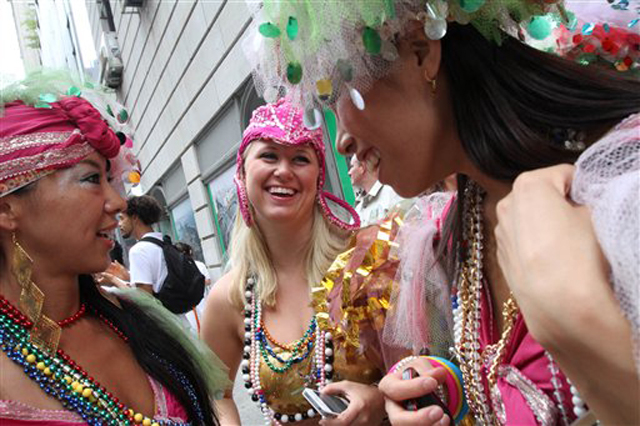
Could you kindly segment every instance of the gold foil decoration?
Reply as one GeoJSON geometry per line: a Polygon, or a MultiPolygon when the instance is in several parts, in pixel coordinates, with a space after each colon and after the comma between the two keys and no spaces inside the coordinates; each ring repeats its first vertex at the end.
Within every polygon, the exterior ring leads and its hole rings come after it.
{"type": "Polygon", "coordinates": [[[18,242],[14,232],[12,238],[14,249],[11,270],[21,288],[19,304],[20,309],[34,325],[30,333],[30,339],[32,343],[45,350],[53,354],[57,351],[61,332],[60,326],[54,321],[42,314],[42,311],[45,295],[31,279],[33,260],[18,242]]]}
{"type": "Polygon", "coordinates": [[[397,245],[394,241],[402,223],[400,212],[394,212],[377,226],[373,226],[360,230],[353,239],[348,250],[339,255],[331,266],[320,284],[312,289],[312,305],[317,313],[316,318],[320,326],[332,332],[336,348],[339,344],[345,350],[345,357],[348,362],[358,362],[364,351],[370,352],[371,347],[363,347],[363,341],[369,343],[373,341],[372,333],[379,334],[383,328],[387,310],[389,309],[394,280],[398,264],[397,253],[397,245]]]}

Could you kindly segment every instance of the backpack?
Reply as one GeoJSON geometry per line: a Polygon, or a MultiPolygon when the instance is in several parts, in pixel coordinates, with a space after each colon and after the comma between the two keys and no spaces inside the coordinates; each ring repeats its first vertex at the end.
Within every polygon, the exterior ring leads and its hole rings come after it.
{"type": "Polygon", "coordinates": [[[162,248],[167,268],[167,275],[159,292],[154,292],[154,296],[161,301],[164,306],[173,313],[180,314],[188,312],[204,298],[205,278],[200,272],[193,259],[181,252],[169,242],[164,241],[151,237],[147,237],[140,240],[149,242],[157,245],[162,248]]]}

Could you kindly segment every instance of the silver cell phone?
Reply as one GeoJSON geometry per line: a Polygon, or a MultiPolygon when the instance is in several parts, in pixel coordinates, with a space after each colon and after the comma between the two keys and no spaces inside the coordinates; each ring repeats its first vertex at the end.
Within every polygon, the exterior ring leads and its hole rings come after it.
{"type": "Polygon", "coordinates": [[[318,413],[323,417],[335,417],[337,416],[348,407],[349,402],[344,398],[332,395],[322,395],[319,391],[309,388],[305,388],[302,393],[305,398],[318,413]]]}

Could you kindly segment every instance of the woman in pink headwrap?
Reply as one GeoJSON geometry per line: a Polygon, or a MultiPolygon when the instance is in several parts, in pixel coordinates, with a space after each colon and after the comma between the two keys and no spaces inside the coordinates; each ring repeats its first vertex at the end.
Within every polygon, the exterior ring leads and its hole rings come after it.
{"type": "Polygon", "coordinates": [[[0,349],[0,423],[4,425],[64,425],[77,424],[106,425],[141,424],[148,425],[217,424],[211,401],[217,386],[224,387],[225,379],[212,354],[203,352],[164,319],[163,309],[133,290],[117,292],[117,297],[104,295],[97,287],[90,274],[103,271],[109,264],[109,252],[113,247],[113,232],[117,225],[116,215],[127,205],[111,182],[112,176],[116,181],[134,161],[121,145],[127,143],[126,137],[113,131],[107,119],[115,126],[117,121],[107,114],[103,116],[87,99],[100,99],[96,92],[67,85],[63,87],[59,76],[49,82],[47,75],[39,75],[6,90],[2,93],[0,117],[0,349]]]}
{"type": "MultiPolygon", "coordinates": [[[[355,244],[330,267],[337,255],[348,247],[348,231],[358,229],[358,217],[347,204],[323,190],[325,175],[323,133],[320,129],[310,130],[303,125],[303,115],[285,99],[256,109],[245,132],[237,154],[236,182],[240,209],[232,235],[230,263],[232,268],[214,287],[207,301],[202,329],[203,338],[230,368],[230,379],[235,378],[237,368],[241,369],[247,391],[258,405],[268,423],[278,424],[290,422],[318,423],[320,416],[302,397],[303,388],[319,389],[326,394],[341,394],[349,400],[348,408],[336,417],[322,420],[323,424],[376,424],[384,418],[383,400],[376,387],[370,385],[380,378],[384,368],[380,351],[376,344],[376,327],[380,328],[384,308],[374,302],[388,296],[394,268],[383,260],[385,243],[376,238],[388,231],[375,227],[360,231],[354,239],[355,244]],[[335,215],[329,207],[329,203],[341,206],[353,217],[353,222],[347,222],[335,215]],[[378,268],[374,269],[364,258],[379,260],[378,268]],[[371,249],[380,251],[368,257],[371,249]]],[[[222,424],[239,424],[239,416],[229,393],[219,405],[222,424]]]]}

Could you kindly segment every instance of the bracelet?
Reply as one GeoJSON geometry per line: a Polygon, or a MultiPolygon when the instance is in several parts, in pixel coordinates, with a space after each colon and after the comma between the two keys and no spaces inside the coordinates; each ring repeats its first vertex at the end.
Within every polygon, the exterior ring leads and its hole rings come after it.
{"type": "Polygon", "coordinates": [[[447,407],[452,414],[454,423],[460,422],[468,412],[468,406],[464,394],[464,385],[460,369],[453,363],[443,358],[432,356],[408,356],[398,362],[390,368],[389,373],[394,373],[402,370],[411,362],[419,358],[426,358],[434,368],[443,367],[448,374],[443,385],[439,386],[437,390],[444,389],[444,393],[447,407]]]}
{"type": "Polygon", "coordinates": [[[465,398],[463,377],[459,368],[452,362],[443,358],[432,356],[428,356],[426,357],[433,367],[444,367],[448,374],[445,380],[445,386],[448,392],[449,409],[452,414],[454,423],[460,422],[467,413],[469,409],[465,398]]]}
{"type": "Polygon", "coordinates": [[[413,355],[412,356],[408,356],[402,359],[395,364],[389,369],[388,373],[395,373],[395,372],[403,370],[404,367],[411,362],[421,357],[413,355]]]}

